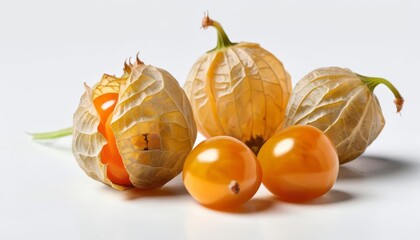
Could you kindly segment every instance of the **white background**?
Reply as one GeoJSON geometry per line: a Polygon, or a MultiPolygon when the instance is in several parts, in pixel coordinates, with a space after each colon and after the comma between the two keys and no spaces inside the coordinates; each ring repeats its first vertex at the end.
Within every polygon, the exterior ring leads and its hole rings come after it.
{"type": "Polygon", "coordinates": [[[0,0],[0,130],[0,239],[277,239],[418,239],[420,207],[419,119],[420,57],[420,6],[417,0],[287,1],[202,1],[86,0],[82,1],[24,0],[5,1],[0,0]],[[213,211],[200,206],[186,192],[179,176],[162,189],[150,192],[132,191],[119,192],[88,178],[78,166],[71,153],[69,138],[47,143],[35,143],[24,132],[47,131],[69,126],[83,90],[83,81],[92,86],[105,73],[121,75],[124,60],[138,52],[144,62],[166,69],[183,84],[190,68],[198,57],[216,45],[215,29],[201,30],[200,25],[204,10],[209,10],[211,16],[221,22],[232,41],[244,41],[257,42],[280,58],[293,78],[293,85],[304,75],[315,68],[334,65],[349,68],[363,75],[385,77],[395,84],[407,101],[401,115],[395,113],[392,94],[383,85],[374,90],[380,100],[387,123],[382,133],[361,158],[340,168],[339,179],[331,192],[316,201],[304,204],[292,204],[278,201],[262,186],[254,199],[237,211],[229,213],[213,211]]]}

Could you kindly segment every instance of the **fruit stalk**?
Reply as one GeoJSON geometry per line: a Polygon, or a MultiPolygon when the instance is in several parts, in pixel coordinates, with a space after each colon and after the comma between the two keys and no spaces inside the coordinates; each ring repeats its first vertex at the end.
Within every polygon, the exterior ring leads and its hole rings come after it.
{"type": "Polygon", "coordinates": [[[30,133],[34,140],[46,140],[55,139],[67,136],[72,135],[73,129],[72,127],[68,127],[70,128],[66,128],[55,131],[50,132],[36,133],[30,133]]]}
{"type": "Polygon", "coordinates": [[[217,37],[217,46],[213,49],[208,52],[210,52],[223,49],[234,45],[237,43],[232,43],[227,35],[224,30],[220,23],[210,18],[208,14],[206,14],[203,19],[202,22],[202,28],[206,29],[210,26],[214,27],[217,31],[218,36],[217,37]]]}
{"type": "Polygon", "coordinates": [[[397,109],[397,113],[399,113],[402,109],[404,101],[403,97],[401,95],[394,85],[387,80],[383,78],[377,77],[369,77],[358,74],[357,74],[361,79],[362,82],[366,84],[369,90],[373,93],[375,87],[379,85],[379,84],[383,84],[388,87],[394,95],[395,97],[394,103],[395,103],[397,109]]]}

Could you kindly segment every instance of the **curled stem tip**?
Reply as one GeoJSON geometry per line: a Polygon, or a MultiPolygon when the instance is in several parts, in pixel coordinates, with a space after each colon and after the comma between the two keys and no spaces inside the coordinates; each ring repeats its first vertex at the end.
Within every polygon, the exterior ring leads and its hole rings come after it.
{"type": "Polygon", "coordinates": [[[68,127],[70,128],[66,128],[55,131],[50,132],[36,133],[29,133],[29,135],[31,135],[34,141],[35,140],[48,140],[55,139],[67,136],[72,135],[73,129],[72,127],[68,127]]]}
{"type": "Polygon", "coordinates": [[[215,50],[219,50],[227,47],[235,45],[237,43],[232,43],[227,35],[224,30],[220,23],[210,18],[208,12],[206,12],[202,21],[202,28],[206,29],[210,26],[216,28],[218,36],[217,39],[217,46],[213,49],[208,52],[210,52],[215,50]]]}
{"type": "Polygon", "coordinates": [[[404,102],[403,98],[399,92],[392,83],[387,80],[383,78],[375,77],[367,77],[362,75],[356,74],[360,77],[361,81],[365,83],[370,91],[373,92],[376,86],[380,85],[378,84],[383,84],[388,87],[394,95],[395,97],[394,104],[396,105],[397,111],[395,112],[399,113],[402,110],[404,102]]]}

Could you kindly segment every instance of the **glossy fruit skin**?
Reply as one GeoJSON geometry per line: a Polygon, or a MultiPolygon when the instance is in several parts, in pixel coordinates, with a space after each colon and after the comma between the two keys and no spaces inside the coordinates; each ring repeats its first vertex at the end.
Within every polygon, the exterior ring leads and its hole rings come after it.
{"type": "Polygon", "coordinates": [[[232,137],[226,136],[218,136],[206,139],[195,147],[188,156],[185,162],[183,172],[183,180],[186,188],[193,198],[203,205],[211,208],[222,209],[230,209],[238,206],[246,202],[254,196],[260,186],[262,178],[262,174],[261,167],[253,152],[242,142],[232,137]]]}
{"type": "Polygon", "coordinates": [[[304,125],[296,125],[285,129],[275,135],[263,145],[258,155],[263,171],[263,183],[267,189],[282,200],[293,202],[308,201],[320,197],[329,191],[332,187],[337,179],[339,168],[339,162],[336,150],[329,138],[321,131],[315,127],[304,125]]]}
{"type": "Polygon", "coordinates": [[[111,128],[111,117],[118,99],[118,94],[114,93],[107,93],[102,95],[101,95],[94,100],[93,103],[98,114],[100,118],[100,123],[98,127],[98,131],[106,138],[107,142],[103,147],[101,153],[101,161],[103,164],[107,164],[107,176],[112,183],[121,185],[126,186],[132,186],[132,185],[117,146],[115,136],[111,128]]]}

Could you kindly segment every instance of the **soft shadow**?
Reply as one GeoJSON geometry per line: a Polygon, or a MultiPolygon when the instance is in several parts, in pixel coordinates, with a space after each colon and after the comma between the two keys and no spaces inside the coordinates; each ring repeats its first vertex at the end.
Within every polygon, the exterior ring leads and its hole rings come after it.
{"type": "Polygon", "coordinates": [[[148,190],[140,189],[136,188],[123,191],[126,200],[135,200],[140,198],[161,197],[171,197],[176,196],[183,195],[187,194],[187,191],[184,186],[178,185],[180,186],[165,186],[161,188],[148,190]]]}
{"type": "Polygon", "coordinates": [[[273,206],[274,202],[272,199],[268,198],[256,198],[250,200],[243,204],[235,208],[231,209],[211,209],[213,210],[226,213],[239,214],[250,214],[257,213],[265,211],[269,209],[273,206]]]}
{"type": "Polygon", "coordinates": [[[354,196],[346,192],[345,192],[338,190],[330,190],[328,193],[316,199],[309,201],[302,202],[298,202],[295,204],[308,205],[326,205],[340,203],[348,201],[354,199],[354,196]]]}
{"type": "Polygon", "coordinates": [[[59,151],[70,152],[72,151],[71,141],[62,141],[58,139],[53,139],[55,140],[33,140],[33,142],[46,147],[55,149],[59,151]]]}
{"type": "Polygon", "coordinates": [[[333,189],[324,195],[318,198],[312,200],[302,201],[289,201],[281,199],[275,196],[271,196],[271,200],[281,202],[292,204],[305,205],[323,205],[334,204],[349,201],[355,198],[352,194],[339,190],[333,189]]]}
{"type": "Polygon", "coordinates": [[[403,174],[414,169],[416,166],[406,160],[402,159],[395,159],[387,157],[371,155],[364,155],[355,160],[340,167],[339,171],[338,180],[347,180],[367,178],[380,177],[403,174]]]}

